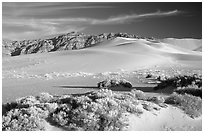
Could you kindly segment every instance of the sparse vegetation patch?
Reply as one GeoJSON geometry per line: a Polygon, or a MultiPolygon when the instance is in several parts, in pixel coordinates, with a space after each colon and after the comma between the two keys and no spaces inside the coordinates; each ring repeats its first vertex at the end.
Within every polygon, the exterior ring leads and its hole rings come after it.
{"type": "Polygon", "coordinates": [[[202,98],[202,78],[201,74],[200,76],[196,74],[189,76],[183,75],[185,76],[177,76],[172,78],[168,78],[164,80],[162,80],[160,84],[159,84],[153,89],[157,90],[160,89],[164,89],[168,87],[172,88],[174,91],[175,92],[179,94],[187,94],[195,96],[202,98]]]}
{"type": "Polygon", "coordinates": [[[193,118],[198,117],[202,115],[202,99],[200,97],[196,97],[188,94],[181,95],[181,94],[174,93],[165,99],[165,103],[170,104],[171,104],[180,108],[187,114],[191,117],[193,118]]]}
{"type": "Polygon", "coordinates": [[[195,89],[195,87],[197,88],[201,88],[202,86],[202,75],[201,75],[193,74],[195,75],[186,76],[188,75],[181,76],[177,76],[170,78],[166,78],[165,80],[161,80],[161,83],[156,86],[155,89],[155,90],[162,89],[163,89],[170,86],[175,88],[176,89],[178,87],[189,87],[193,86],[195,89]]]}
{"type": "Polygon", "coordinates": [[[35,97],[31,96],[21,98],[10,104],[5,104],[2,106],[3,108],[2,130],[21,131],[27,131],[46,130],[45,124],[43,123],[47,122],[67,130],[100,131],[108,130],[112,131],[116,131],[121,130],[127,125],[127,121],[124,116],[125,113],[133,113],[137,115],[142,114],[142,110],[137,107],[139,103],[138,99],[145,99],[142,92],[139,92],[135,90],[131,92],[121,93],[115,93],[110,90],[106,89],[102,89],[95,92],[90,92],[85,94],[73,95],[53,96],[47,93],[43,93],[40,95],[35,97]]]}

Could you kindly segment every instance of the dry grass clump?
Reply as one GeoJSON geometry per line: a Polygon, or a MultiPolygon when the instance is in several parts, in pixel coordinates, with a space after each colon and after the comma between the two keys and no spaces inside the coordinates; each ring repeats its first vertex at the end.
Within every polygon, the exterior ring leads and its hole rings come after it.
{"type": "Polygon", "coordinates": [[[200,97],[196,97],[188,94],[181,95],[181,94],[174,93],[165,99],[165,103],[170,104],[171,104],[180,108],[187,114],[191,117],[194,118],[194,117],[198,117],[202,115],[202,99],[200,97]]]}

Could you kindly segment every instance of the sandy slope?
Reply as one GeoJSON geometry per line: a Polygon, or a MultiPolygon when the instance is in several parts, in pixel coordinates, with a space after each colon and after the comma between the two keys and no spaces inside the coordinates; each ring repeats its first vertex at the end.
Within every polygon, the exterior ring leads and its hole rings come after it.
{"type": "MultiPolygon", "coordinates": [[[[190,118],[190,117],[183,113],[183,111],[177,108],[170,105],[169,104],[167,108],[162,108],[158,111],[149,111],[143,110],[143,115],[142,113],[139,117],[132,114],[128,116],[130,124],[128,128],[125,130],[138,131],[186,131],[184,130],[191,131],[201,131],[202,129],[202,117],[201,117],[194,119],[190,118]]],[[[159,105],[155,105],[153,106],[157,106],[159,105]]]]}
{"type": "Polygon", "coordinates": [[[189,38],[183,39],[168,38],[160,40],[162,42],[172,44],[179,47],[185,48],[190,50],[201,51],[202,51],[202,40],[200,39],[191,39],[189,38]]]}

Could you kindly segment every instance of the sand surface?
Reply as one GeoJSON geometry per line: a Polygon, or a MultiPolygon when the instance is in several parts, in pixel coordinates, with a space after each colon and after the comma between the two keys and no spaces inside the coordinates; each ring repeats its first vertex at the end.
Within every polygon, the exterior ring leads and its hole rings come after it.
{"type": "Polygon", "coordinates": [[[202,40],[200,39],[194,39],[190,38],[180,39],[171,38],[168,38],[160,40],[165,43],[167,43],[183,48],[195,51],[200,51],[201,53],[202,49],[202,40]]]}
{"type": "MultiPolygon", "coordinates": [[[[194,119],[191,118],[184,113],[183,112],[183,111],[177,108],[170,105],[169,104],[167,108],[162,108],[158,111],[148,111],[142,110],[145,112],[139,116],[140,117],[133,115],[134,114],[129,115],[129,118],[130,124],[127,130],[134,131],[186,131],[201,131],[202,129],[202,117],[201,117],[194,119]]],[[[153,106],[157,106],[159,105],[155,105],[153,106]]]]}

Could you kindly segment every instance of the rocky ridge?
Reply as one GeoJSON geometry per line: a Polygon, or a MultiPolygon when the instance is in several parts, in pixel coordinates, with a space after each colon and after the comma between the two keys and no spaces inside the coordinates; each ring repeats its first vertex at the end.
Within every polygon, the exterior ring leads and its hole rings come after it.
{"type": "Polygon", "coordinates": [[[6,55],[15,56],[26,54],[40,53],[57,51],[66,50],[73,50],[80,49],[84,48],[89,47],[98,43],[102,42],[106,40],[110,40],[115,38],[118,37],[132,38],[154,40],[153,38],[148,38],[140,37],[138,36],[125,33],[105,33],[97,35],[87,35],[82,33],[76,32],[71,32],[69,33],[50,38],[46,39],[25,40],[21,41],[15,41],[9,42],[9,43],[3,40],[2,48],[4,52],[5,51],[6,51],[6,55]]]}

